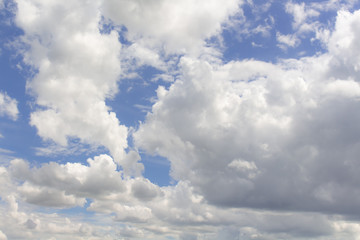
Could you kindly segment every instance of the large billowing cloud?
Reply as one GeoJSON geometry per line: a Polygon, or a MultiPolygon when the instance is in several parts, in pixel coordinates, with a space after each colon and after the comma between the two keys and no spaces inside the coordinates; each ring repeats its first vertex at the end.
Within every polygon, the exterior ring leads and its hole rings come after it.
{"type": "Polygon", "coordinates": [[[154,105],[146,121],[135,134],[136,143],[150,152],[159,154],[168,158],[171,162],[172,176],[177,180],[190,182],[209,202],[220,206],[327,212],[331,213],[348,214],[358,213],[360,188],[355,184],[359,181],[358,172],[359,139],[358,114],[360,92],[358,48],[360,12],[351,13],[343,11],[339,12],[335,29],[328,42],[329,52],[320,56],[304,58],[299,60],[288,60],[273,64],[252,60],[216,65],[204,61],[187,58],[182,58],[182,77],[167,90],[161,87],[157,91],[158,100],[154,105]]]}
{"type": "Polygon", "coordinates": [[[143,166],[136,164],[137,158],[125,157],[124,151],[127,147],[127,127],[121,124],[105,101],[115,96],[121,70],[121,59],[129,55],[139,58],[146,64],[152,64],[161,69],[162,62],[155,64],[153,60],[160,57],[148,47],[143,47],[137,36],[151,39],[157,47],[163,44],[173,52],[183,48],[187,50],[191,48],[196,49],[203,46],[205,39],[217,34],[221,31],[221,24],[227,20],[230,15],[238,11],[238,1],[228,1],[224,4],[217,1],[196,4],[192,1],[180,2],[163,1],[159,2],[123,1],[119,2],[111,1],[80,1],[72,3],[61,3],[56,1],[28,0],[18,0],[17,4],[18,12],[16,16],[16,24],[24,30],[25,34],[22,38],[22,42],[26,44],[23,53],[25,63],[31,66],[37,74],[27,84],[28,91],[35,96],[38,109],[31,114],[31,124],[37,128],[39,135],[45,139],[50,139],[61,145],[66,145],[69,138],[80,138],[83,142],[107,147],[117,162],[121,164],[127,172],[134,172],[138,174],[143,166]],[[121,58],[121,44],[118,39],[118,33],[114,30],[106,34],[101,34],[101,20],[104,16],[109,18],[117,24],[129,28],[128,38],[135,41],[125,53],[121,58]],[[151,58],[146,61],[146,55],[151,58]],[[199,23],[194,26],[193,22],[199,23]]]}
{"type": "Polygon", "coordinates": [[[45,139],[50,139],[61,145],[66,145],[69,137],[79,138],[86,143],[102,145],[108,148],[117,161],[127,168],[124,158],[124,150],[127,146],[127,127],[121,125],[114,112],[106,105],[105,100],[114,96],[117,91],[117,82],[121,71],[119,57],[121,46],[118,40],[118,34],[114,31],[108,34],[101,34],[99,28],[99,22],[101,18],[101,14],[98,9],[101,1],[79,1],[71,3],[63,3],[55,1],[33,1],[21,0],[17,2],[18,12],[16,16],[16,24],[23,29],[25,33],[22,40],[27,46],[23,54],[25,63],[33,67],[37,73],[34,78],[29,81],[27,88],[35,97],[39,108],[31,114],[31,124],[38,129],[38,134],[45,139]]]}

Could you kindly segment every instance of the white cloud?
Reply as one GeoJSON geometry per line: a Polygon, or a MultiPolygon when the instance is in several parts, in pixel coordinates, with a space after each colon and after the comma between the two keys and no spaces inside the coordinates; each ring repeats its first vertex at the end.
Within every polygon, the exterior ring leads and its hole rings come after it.
{"type": "MultiPolygon", "coordinates": [[[[145,3],[125,1],[118,2],[108,1],[79,2],[70,4],[51,2],[39,0],[33,1],[19,0],[16,21],[17,25],[23,29],[25,33],[21,41],[30,47],[23,50],[24,62],[39,71],[37,75],[27,83],[27,88],[35,97],[39,108],[31,114],[30,124],[37,128],[39,135],[46,140],[51,139],[61,146],[66,146],[69,138],[79,138],[83,143],[95,145],[102,145],[108,148],[116,161],[124,168],[126,173],[139,173],[143,167],[138,163],[129,160],[138,161],[138,158],[127,157],[124,150],[127,146],[127,126],[121,125],[116,116],[106,104],[105,100],[117,94],[117,83],[121,74],[120,64],[127,59],[134,58],[137,62],[136,67],[146,64],[154,66],[162,70],[168,70],[172,62],[166,57],[167,65],[157,52],[164,46],[165,52],[192,52],[201,49],[205,46],[205,39],[221,33],[221,24],[227,21],[229,16],[237,11],[240,3],[236,0],[221,3],[214,1],[203,4],[190,1],[178,3],[167,1],[145,3]],[[120,58],[121,47],[116,31],[112,31],[108,34],[99,34],[99,23],[103,14],[119,25],[124,25],[129,29],[128,36],[134,43],[128,47],[124,47],[123,54],[120,58]],[[154,9],[159,10],[162,14],[158,16],[154,9]],[[99,12],[104,9],[104,13],[99,12]]],[[[131,65],[123,65],[128,69],[131,65]]]]}
{"type": "Polygon", "coordinates": [[[337,18],[337,21],[335,26],[335,30],[328,42],[329,50],[334,54],[332,61],[333,73],[336,77],[341,79],[345,79],[350,76],[351,77],[358,81],[357,77],[360,70],[360,56],[359,58],[360,49],[358,46],[357,42],[360,37],[360,29],[358,26],[360,23],[360,11],[356,11],[352,13],[345,11],[339,11],[337,18]]]}
{"type": "MultiPolygon", "coordinates": [[[[24,178],[16,180],[9,178],[5,181],[12,181],[19,186],[18,191],[13,186],[10,190],[18,192],[9,193],[1,192],[2,199],[6,201],[6,206],[0,205],[0,220],[7,219],[7,221],[0,221],[0,227],[8,237],[22,239],[47,239],[51,236],[61,239],[116,239],[116,237],[127,237],[135,239],[166,239],[171,236],[176,239],[193,236],[208,240],[219,239],[224,236],[237,236],[241,233],[244,239],[251,239],[251,236],[266,236],[270,239],[277,239],[281,237],[289,239],[298,236],[317,237],[343,234],[344,230],[348,232],[347,240],[356,234],[355,230],[359,226],[352,222],[345,223],[340,217],[336,219],[315,213],[258,211],[249,209],[234,209],[218,208],[205,202],[203,197],[194,191],[195,189],[187,182],[180,181],[177,185],[160,188],[141,178],[122,180],[126,187],[124,193],[116,190],[94,195],[87,195],[92,201],[88,209],[96,213],[96,218],[86,219],[90,217],[65,218],[60,215],[48,213],[25,212],[34,209],[22,202],[17,194],[23,194],[21,186],[28,185],[35,187],[47,187],[55,192],[65,190],[68,194],[74,192],[74,186],[64,187],[64,182],[72,182],[66,174],[72,173],[73,177],[83,178],[84,186],[89,172],[95,170],[94,165],[100,165],[107,169],[106,156],[101,156],[102,160],[98,159],[94,160],[97,164],[91,162],[89,167],[77,163],[62,165],[51,163],[34,170],[34,174],[28,174],[29,168],[23,160],[15,160],[10,168],[13,176],[20,175],[24,178]],[[61,167],[67,169],[66,173],[49,169],[50,165],[55,169],[61,167]],[[139,195],[138,189],[147,189],[139,195]],[[110,227],[100,227],[105,223],[110,227]],[[156,196],[148,192],[157,192],[156,196]]],[[[58,196],[59,195],[48,195],[42,199],[48,201],[58,196]]],[[[7,173],[5,168],[0,173],[0,177],[7,173]]],[[[96,177],[92,177],[96,183],[100,180],[96,177]]],[[[47,205],[44,201],[35,203],[47,205]]],[[[103,176],[112,175],[107,172],[103,176]]],[[[37,194],[36,191],[28,194],[37,194]]],[[[97,169],[96,173],[101,172],[97,169]]]]}
{"type": "Polygon", "coordinates": [[[355,98],[355,99],[360,97],[360,88],[359,83],[354,81],[350,79],[351,80],[337,80],[330,83],[324,88],[325,92],[330,93],[331,96],[338,97],[344,97],[355,98]]]}
{"type": "Polygon", "coordinates": [[[11,161],[11,172],[14,177],[25,182],[19,187],[19,191],[27,202],[43,206],[54,206],[58,207],[81,206],[85,203],[85,198],[100,198],[113,193],[120,193],[124,191],[125,187],[122,178],[121,173],[116,170],[116,165],[111,157],[106,155],[101,155],[92,159],[88,159],[89,167],[78,163],[59,164],[52,162],[44,165],[39,168],[30,168],[27,162],[19,159],[11,161]]]}
{"type": "Polygon", "coordinates": [[[218,0],[196,1],[187,0],[181,1],[171,1],[167,0],[155,1],[137,1],[122,0],[120,1],[106,0],[103,5],[105,16],[113,20],[116,24],[123,25],[129,30],[128,35],[129,39],[136,42],[141,37],[141,42],[147,46],[160,47],[165,44],[164,49],[166,53],[194,53],[199,54],[199,51],[205,44],[204,40],[220,33],[222,24],[226,22],[230,16],[238,11],[241,1],[237,0],[231,0],[219,2],[218,0]]]}
{"type": "Polygon", "coordinates": [[[341,1],[333,0],[326,0],[328,1],[316,2],[312,2],[309,4],[311,8],[312,8],[318,11],[332,11],[345,10],[350,11],[353,9],[357,2],[356,0],[339,0],[341,1]]]}
{"type": "Polygon", "coordinates": [[[0,240],[7,240],[8,239],[4,233],[0,230],[0,240]]]}
{"type": "Polygon", "coordinates": [[[18,117],[19,111],[17,107],[17,101],[14,99],[8,96],[6,93],[0,92],[0,116],[7,116],[13,120],[16,120],[18,117]]]}
{"type": "Polygon", "coordinates": [[[303,2],[299,4],[291,2],[288,2],[285,7],[286,12],[292,14],[294,19],[293,24],[293,28],[300,29],[305,27],[306,29],[305,24],[309,18],[316,17],[320,15],[320,13],[314,9],[306,7],[305,3],[303,2]]]}
{"type": "Polygon", "coordinates": [[[358,95],[358,41],[360,31],[357,23],[360,18],[360,11],[352,13],[340,12],[337,20],[336,27],[329,40],[329,52],[322,55],[295,60],[285,60],[275,64],[249,60],[238,62],[234,61],[223,65],[182,57],[182,76],[168,89],[158,88],[158,101],[153,105],[152,112],[134,135],[136,144],[150,153],[156,153],[169,159],[171,163],[171,173],[175,180],[187,181],[209,202],[220,206],[327,212],[349,214],[360,207],[356,200],[360,193],[359,186],[352,184],[360,180],[355,173],[359,167],[357,163],[358,147],[357,135],[360,131],[358,124],[360,116],[356,110],[359,106],[358,95]],[[243,159],[250,164],[239,164],[233,159],[243,159]],[[231,166],[235,165],[242,170],[235,171],[231,166]],[[254,174],[255,166],[259,173],[254,174]]]}
{"type": "Polygon", "coordinates": [[[285,50],[290,47],[295,47],[299,45],[300,43],[300,39],[295,35],[290,35],[292,34],[286,35],[284,35],[278,32],[277,31],[276,38],[279,43],[278,45],[281,49],[285,50]]]}
{"type": "MultiPolygon", "coordinates": [[[[24,53],[25,62],[40,71],[28,84],[28,90],[34,94],[38,108],[31,114],[31,124],[36,126],[41,137],[66,145],[69,137],[79,138],[83,143],[107,146],[113,157],[102,155],[89,159],[86,163],[46,163],[33,166],[21,158],[11,161],[10,167],[0,167],[0,233],[12,239],[146,239],[285,239],[308,238],[357,239],[360,223],[348,221],[346,216],[359,213],[359,165],[357,160],[360,152],[358,140],[359,132],[359,50],[358,46],[360,13],[340,12],[335,29],[327,38],[329,53],[296,60],[283,60],[273,63],[252,60],[234,61],[226,63],[197,58],[199,53],[205,53],[206,39],[221,32],[221,25],[238,10],[239,1],[178,1],[84,1],[72,3],[60,3],[56,1],[18,0],[17,24],[26,32],[22,41],[30,46],[24,53]],[[150,64],[165,71],[169,70],[168,58],[161,55],[171,53],[190,53],[180,60],[179,74],[169,88],[159,87],[152,111],[134,134],[136,146],[169,159],[171,166],[171,175],[177,182],[175,186],[160,187],[140,176],[144,166],[139,164],[140,156],[135,150],[125,155],[127,127],[121,125],[115,115],[106,104],[106,100],[116,95],[122,60],[134,57],[137,66],[150,64]],[[64,218],[55,213],[38,213],[33,205],[42,212],[44,207],[66,208],[85,205],[86,200],[98,219],[90,223],[84,218],[64,218]],[[103,35],[99,33],[100,10],[105,8],[105,15],[119,25],[128,27],[128,38],[134,43],[123,50],[115,31],[103,35]],[[119,162],[125,169],[119,170],[115,162],[119,162]]],[[[306,6],[299,4],[289,10],[294,16],[294,25],[300,29],[307,24],[307,20],[317,16],[317,11],[306,13],[306,6]]],[[[278,34],[284,44],[297,45],[289,36],[278,34]]]]}
{"type": "Polygon", "coordinates": [[[19,202],[16,195],[9,195],[3,198],[6,203],[5,207],[1,202],[0,209],[0,226],[2,233],[0,230],[0,239],[37,239],[41,240],[50,239],[57,239],[61,240],[70,239],[115,239],[115,235],[108,227],[104,227],[100,225],[96,225],[92,223],[87,223],[85,219],[66,217],[52,213],[45,213],[27,212],[31,209],[28,205],[25,210],[21,209],[19,202]]]}
{"type": "MultiPolygon", "coordinates": [[[[326,49],[328,44],[327,43],[329,37],[331,26],[329,26],[329,23],[321,22],[319,18],[325,14],[330,14],[340,10],[349,11],[355,7],[356,1],[341,1],[327,0],[329,1],[315,2],[305,2],[297,3],[292,1],[288,1],[285,5],[285,11],[293,17],[292,25],[294,32],[292,35],[294,39],[297,38],[297,45],[299,45],[300,41],[305,38],[306,34],[315,33],[315,36],[310,41],[318,40],[324,45],[324,49],[326,49]]],[[[283,45],[284,48],[287,45],[283,45]]]]}
{"type": "Polygon", "coordinates": [[[236,159],[229,163],[228,166],[229,167],[239,172],[244,172],[245,174],[249,174],[249,178],[253,178],[256,177],[258,168],[254,162],[250,162],[239,159],[236,159]]]}
{"type": "Polygon", "coordinates": [[[121,47],[116,31],[112,31],[108,34],[100,34],[99,25],[101,14],[99,10],[101,1],[83,1],[68,3],[38,0],[34,1],[17,0],[18,9],[16,20],[17,25],[24,30],[25,34],[22,38],[23,43],[29,46],[23,53],[25,63],[38,70],[38,74],[26,84],[29,92],[34,95],[39,108],[31,114],[30,124],[37,128],[39,135],[45,139],[50,139],[61,145],[66,145],[68,137],[78,138],[85,143],[96,145],[102,145],[108,148],[115,159],[124,169],[130,168],[123,161],[125,157],[124,149],[127,148],[127,126],[121,125],[114,112],[105,103],[106,99],[113,97],[117,91],[117,84],[121,72],[119,55],[121,47]]]}
{"type": "Polygon", "coordinates": [[[6,195],[10,193],[13,186],[11,183],[11,178],[8,173],[7,169],[4,167],[0,167],[0,184],[1,182],[0,189],[1,192],[0,197],[2,198],[6,196],[6,195]]]}

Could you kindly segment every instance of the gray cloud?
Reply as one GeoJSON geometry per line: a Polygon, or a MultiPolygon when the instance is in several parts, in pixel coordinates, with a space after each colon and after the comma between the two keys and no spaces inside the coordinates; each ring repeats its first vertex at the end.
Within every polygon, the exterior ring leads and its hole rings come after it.
{"type": "Polygon", "coordinates": [[[357,168],[358,140],[359,130],[357,108],[359,108],[358,61],[351,52],[356,53],[359,49],[355,44],[359,32],[357,28],[344,26],[355,26],[360,17],[360,11],[353,13],[341,12],[337,19],[336,28],[329,41],[329,52],[316,57],[285,61],[274,64],[250,60],[219,65],[188,58],[182,58],[182,77],[167,90],[160,87],[158,91],[158,99],[146,121],[135,134],[136,144],[152,153],[157,153],[171,160],[172,176],[178,180],[190,181],[192,186],[210,202],[219,206],[259,208],[295,211],[310,211],[343,214],[358,214],[359,204],[356,200],[359,196],[357,168]],[[339,79],[334,71],[348,73],[339,79]],[[333,68],[335,58],[339,69],[333,68]]]}
{"type": "Polygon", "coordinates": [[[88,160],[89,166],[76,163],[69,163],[62,165],[52,162],[44,165],[39,168],[30,168],[26,161],[18,159],[12,161],[10,167],[12,176],[25,182],[20,188],[20,192],[24,195],[27,201],[34,204],[46,206],[66,207],[76,205],[83,205],[85,202],[85,197],[98,198],[111,193],[121,193],[126,189],[120,172],[115,169],[117,168],[112,158],[106,155],[102,155],[88,160]]]}

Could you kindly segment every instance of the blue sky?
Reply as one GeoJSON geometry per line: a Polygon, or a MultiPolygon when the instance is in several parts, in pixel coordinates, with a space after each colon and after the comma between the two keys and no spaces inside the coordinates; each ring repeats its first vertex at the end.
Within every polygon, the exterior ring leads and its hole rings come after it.
{"type": "Polygon", "coordinates": [[[0,239],[141,239],[213,240],[218,239],[359,239],[359,163],[360,51],[360,2],[355,0],[286,1],[236,0],[185,0],[181,1],[159,0],[103,0],[66,2],[55,0],[0,0],[0,239]]]}

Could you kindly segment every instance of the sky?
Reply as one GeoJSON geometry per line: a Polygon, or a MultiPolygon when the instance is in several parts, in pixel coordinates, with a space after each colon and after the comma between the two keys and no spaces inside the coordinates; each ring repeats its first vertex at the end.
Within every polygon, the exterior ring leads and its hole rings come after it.
{"type": "Polygon", "coordinates": [[[0,240],[14,239],[61,240],[75,239],[166,240],[292,240],[310,239],[327,240],[360,240],[360,44],[360,2],[356,0],[319,0],[313,1],[281,0],[81,0],[71,1],[49,0],[0,0],[0,240]]]}

